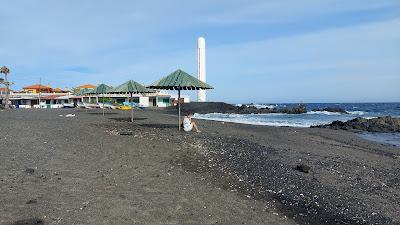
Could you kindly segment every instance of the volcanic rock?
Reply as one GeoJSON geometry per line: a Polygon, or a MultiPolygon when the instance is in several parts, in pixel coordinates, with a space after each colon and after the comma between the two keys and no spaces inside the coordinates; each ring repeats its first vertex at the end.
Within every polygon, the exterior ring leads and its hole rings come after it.
{"type": "Polygon", "coordinates": [[[307,111],[306,106],[303,104],[299,104],[298,106],[290,108],[287,107],[280,111],[278,111],[282,113],[293,114],[299,114],[306,113],[307,111]]]}
{"type": "Polygon", "coordinates": [[[330,124],[314,126],[312,127],[326,128],[337,129],[357,131],[381,132],[400,132],[400,118],[393,118],[389,116],[381,117],[369,119],[359,117],[345,122],[339,121],[334,121],[330,124]]]}
{"type": "MultiPolygon", "coordinates": [[[[204,114],[209,113],[224,113],[247,114],[257,114],[276,113],[299,114],[308,112],[305,105],[301,104],[297,106],[289,108],[290,107],[286,107],[282,109],[272,108],[258,108],[252,105],[246,105],[236,106],[222,102],[193,102],[189,103],[185,103],[181,105],[181,111],[184,115],[189,112],[196,113],[204,114]]],[[[167,107],[167,111],[175,111],[178,107],[167,107]]]]}
{"type": "Polygon", "coordinates": [[[344,114],[348,114],[348,112],[342,108],[338,107],[327,107],[325,108],[320,108],[311,110],[314,111],[320,111],[335,112],[344,114]]]}
{"type": "Polygon", "coordinates": [[[310,169],[311,169],[310,166],[303,164],[299,164],[301,165],[297,165],[295,169],[301,172],[305,173],[309,173],[310,169]]]}
{"type": "Polygon", "coordinates": [[[32,174],[36,171],[32,168],[26,168],[25,172],[29,174],[32,174]]]}
{"type": "Polygon", "coordinates": [[[36,204],[37,203],[37,199],[31,199],[27,201],[26,204],[36,204]]]}

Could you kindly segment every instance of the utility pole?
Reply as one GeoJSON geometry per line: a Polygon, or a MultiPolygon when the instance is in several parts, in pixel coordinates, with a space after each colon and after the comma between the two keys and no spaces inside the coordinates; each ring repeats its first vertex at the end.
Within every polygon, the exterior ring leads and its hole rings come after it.
{"type": "Polygon", "coordinates": [[[41,108],[41,103],[40,105],[41,101],[41,78],[40,76],[39,83],[39,108],[41,108]]]}

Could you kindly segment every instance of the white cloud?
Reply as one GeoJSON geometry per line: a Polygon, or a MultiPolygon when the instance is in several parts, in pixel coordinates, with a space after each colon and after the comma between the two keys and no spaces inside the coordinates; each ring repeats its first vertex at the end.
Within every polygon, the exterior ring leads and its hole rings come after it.
{"type": "Polygon", "coordinates": [[[208,53],[209,65],[208,76],[211,81],[217,82],[216,86],[224,88],[226,86],[223,79],[213,78],[213,74],[217,76],[222,74],[229,78],[241,82],[234,82],[228,86],[233,89],[249,86],[250,92],[237,92],[224,89],[220,92],[229,92],[232,99],[248,99],[254,96],[261,96],[265,99],[270,97],[270,101],[287,101],[293,94],[293,90],[300,90],[299,100],[308,101],[323,101],[323,99],[333,99],[341,96],[345,99],[340,93],[316,94],[314,90],[323,90],[324,85],[341,84],[342,94],[349,92],[348,100],[378,99],[370,89],[379,90],[379,97],[386,96],[389,100],[400,99],[398,85],[400,81],[400,54],[400,19],[388,21],[361,25],[345,28],[340,28],[276,39],[227,46],[209,49],[208,53]],[[284,92],[288,92],[291,96],[285,96],[284,92]],[[356,82],[359,86],[352,87],[356,82]]]}
{"type": "MultiPolygon", "coordinates": [[[[8,31],[0,35],[0,63],[8,65],[12,68],[12,77],[20,86],[37,81],[39,76],[55,85],[74,85],[83,82],[108,82],[116,84],[130,78],[147,83],[177,68],[182,68],[191,73],[196,73],[196,64],[195,39],[192,46],[184,45],[173,39],[190,28],[193,32],[202,31],[204,27],[220,27],[220,35],[224,36],[223,27],[251,24],[282,24],[300,21],[311,21],[325,16],[332,17],[347,13],[357,13],[367,10],[379,10],[387,8],[400,8],[400,1],[384,1],[362,0],[344,1],[330,0],[326,1],[306,0],[301,2],[292,0],[278,1],[247,1],[209,0],[197,2],[185,1],[122,1],[100,0],[96,1],[84,0],[55,1],[47,0],[37,1],[22,0],[3,2],[0,11],[2,30],[8,31]],[[70,72],[64,68],[84,67],[96,72],[92,73],[70,72]],[[177,48],[169,47],[170,43],[166,43],[165,35],[171,35],[168,40],[177,48]]],[[[292,35],[252,42],[252,37],[247,37],[246,42],[208,47],[208,80],[218,88],[210,95],[216,99],[221,97],[249,99],[253,96],[265,96],[265,83],[276,98],[286,99],[293,95],[280,92],[283,86],[298,88],[304,91],[304,100],[313,96],[307,89],[311,81],[322,85],[328,82],[344,83],[346,79],[357,80],[361,75],[367,78],[362,84],[368,87],[377,82],[389,97],[400,99],[399,93],[393,92],[393,84],[400,69],[398,63],[400,59],[400,20],[396,19],[372,23],[346,24],[346,28],[319,27],[319,31],[309,30],[292,35]],[[233,83],[227,88],[226,82],[234,78],[250,89],[247,93],[240,93],[234,90],[239,84],[233,83]],[[376,78],[384,75],[386,80],[376,82],[376,78]]],[[[246,37],[239,27],[235,32],[239,35],[246,37]]]]}
{"type": "Polygon", "coordinates": [[[292,22],[298,20],[303,20],[306,18],[317,18],[323,16],[328,16],[340,13],[361,12],[367,10],[373,10],[382,9],[390,7],[400,7],[400,2],[395,0],[382,1],[366,0],[355,0],[349,1],[327,0],[323,1],[313,0],[304,0],[300,1],[296,0],[272,1],[242,0],[244,1],[229,1],[231,7],[227,7],[224,11],[217,12],[208,17],[208,21],[221,24],[236,24],[241,23],[245,24],[252,23],[259,23],[263,24],[267,23],[283,23],[292,22]]]}

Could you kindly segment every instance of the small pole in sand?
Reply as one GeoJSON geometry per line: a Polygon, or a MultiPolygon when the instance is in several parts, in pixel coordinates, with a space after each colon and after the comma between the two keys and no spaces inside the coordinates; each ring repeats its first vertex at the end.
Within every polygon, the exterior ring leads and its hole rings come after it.
{"type": "Polygon", "coordinates": [[[180,123],[181,117],[181,112],[180,97],[180,87],[178,90],[178,129],[180,132],[181,128],[181,121],[180,123]]]}
{"type": "Polygon", "coordinates": [[[103,93],[102,98],[103,110],[102,108],[103,118],[105,113],[104,110],[105,112],[104,98],[104,87],[103,90],[102,95],[103,93]]]}

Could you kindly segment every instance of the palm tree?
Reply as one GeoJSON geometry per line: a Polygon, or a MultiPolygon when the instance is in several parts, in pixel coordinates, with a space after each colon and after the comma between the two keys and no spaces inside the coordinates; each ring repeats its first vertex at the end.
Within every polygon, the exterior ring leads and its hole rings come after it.
{"type": "Polygon", "coordinates": [[[10,72],[9,68],[8,68],[5,66],[4,66],[0,68],[0,73],[4,74],[4,78],[2,82],[3,84],[4,82],[5,88],[5,107],[6,109],[9,108],[9,82],[7,80],[7,76],[10,72]]]}

